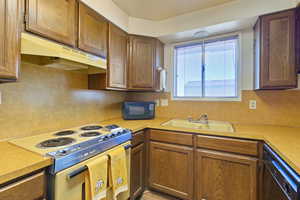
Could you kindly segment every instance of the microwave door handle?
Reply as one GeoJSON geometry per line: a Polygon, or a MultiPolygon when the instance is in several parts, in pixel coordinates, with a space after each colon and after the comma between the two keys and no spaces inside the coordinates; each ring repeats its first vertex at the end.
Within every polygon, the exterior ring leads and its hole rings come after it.
{"type": "Polygon", "coordinates": [[[69,180],[73,178],[87,170],[89,168],[86,166],[82,166],[84,167],[79,168],[68,174],[68,176],[67,176],[69,180]]]}

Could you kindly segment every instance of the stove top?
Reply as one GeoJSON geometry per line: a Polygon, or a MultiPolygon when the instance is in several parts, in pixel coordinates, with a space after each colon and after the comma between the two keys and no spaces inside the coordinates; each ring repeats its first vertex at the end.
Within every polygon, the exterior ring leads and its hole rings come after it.
{"type": "Polygon", "coordinates": [[[49,156],[53,158],[54,164],[50,168],[50,173],[54,174],[73,165],[85,160],[89,158],[112,148],[118,145],[128,142],[131,138],[131,131],[127,129],[122,128],[116,125],[111,125],[105,126],[96,124],[93,124],[56,132],[49,133],[28,137],[13,140],[9,141],[14,144],[22,147],[29,150],[40,154],[45,156],[49,156]]]}
{"type": "Polygon", "coordinates": [[[102,134],[99,132],[94,132],[96,131],[92,132],[86,132],[79,135],[82,137],[94,137],[99,136],[102,134]]]}
{"type": "Polygon", "coordinates": [[[76,140],[72,138],[68,137],[60,137],[62,138],[57,138],[46,140],[42,142],[37,145],[38,148],[44,148],[59,147],[69,145],[75,142],[76,140]]]}
{"type": "Polygon", "coordinates": [[[87,126],[81,127],[81,130],[88,131],[94,130],[98,130],[104,127],[100,126],[94,125],[89,125],[91,126],[87,126]]]}
{"type": "Polygon", "coordinates": [[[76,133],[76,131],[71,130],[67,130],[65,131],[61,131],[54,134],[56,136],[63,136],[72,135],[76,133]]]}

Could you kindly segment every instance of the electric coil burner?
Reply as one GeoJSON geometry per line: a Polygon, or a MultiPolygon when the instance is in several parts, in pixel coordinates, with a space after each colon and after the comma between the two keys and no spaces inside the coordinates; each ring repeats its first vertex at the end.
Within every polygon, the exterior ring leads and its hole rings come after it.
{"type": "Polygon", "coordinates": [[[72,135],[76,133],[76,132],[71,130],[68,130],[64,131],[58,132],[53,135],[57,136],[61,136],[72,135]]]}
{"type": "Polygon", "coordinates": [[[94,130],[98,130],[102,128],[102,126],[84,126],[86,127],[82,127],[81,130],[88,131],[94,130]]]}
{"type": "Polygon", "coordinates": [[[74,143],[76,140],[72,138],[66,137],[61,137],[63,138],[58,138],[46,140],[42,142],[37,145],[40,148],[45,148],[58,147],[68,145],[74,143]]]}
{"type": "Polygon", "coordinates": [[[79,135],[82,137],[95,137],[101,135],[101,133],[97,132],[86,132],[79,135]]]}

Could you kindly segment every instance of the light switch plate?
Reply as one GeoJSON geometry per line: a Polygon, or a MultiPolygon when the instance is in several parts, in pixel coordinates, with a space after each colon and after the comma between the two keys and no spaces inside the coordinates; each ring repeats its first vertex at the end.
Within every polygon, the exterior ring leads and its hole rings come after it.
{"type": "Polygon", "coordinates": [[[156,106],[157,107],[161,106],[160,105],[160,100],[158,99],[155,100],[156,106]]]}
{"type": "Polygon", "coordinates": [[[256,100],[250,100],[249,103],[249,109],[255,110],[257,108],[257,104],[256,100]]]}
{"type": "Polygon", "coordinates": [[[161,99],[161,106],[168,106],[168,99],[161,99]]]}

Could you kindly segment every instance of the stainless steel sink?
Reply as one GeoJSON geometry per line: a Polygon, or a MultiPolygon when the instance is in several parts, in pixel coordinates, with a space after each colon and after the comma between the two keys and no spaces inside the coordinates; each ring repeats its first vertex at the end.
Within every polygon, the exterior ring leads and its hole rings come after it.
{"type": "Polygon", "coordinates": [[[207,123],[196,122],[192,122],[188,120],[182,119],[173,119],[171,120],[166,122],[161,125],[164,126],[170,126],[175,127],[192,129],[201,130],[211,131],[224,132],[234,132],[234,129],[231,123],[227,122],[219,121],[208,120],[207,123]]]}

